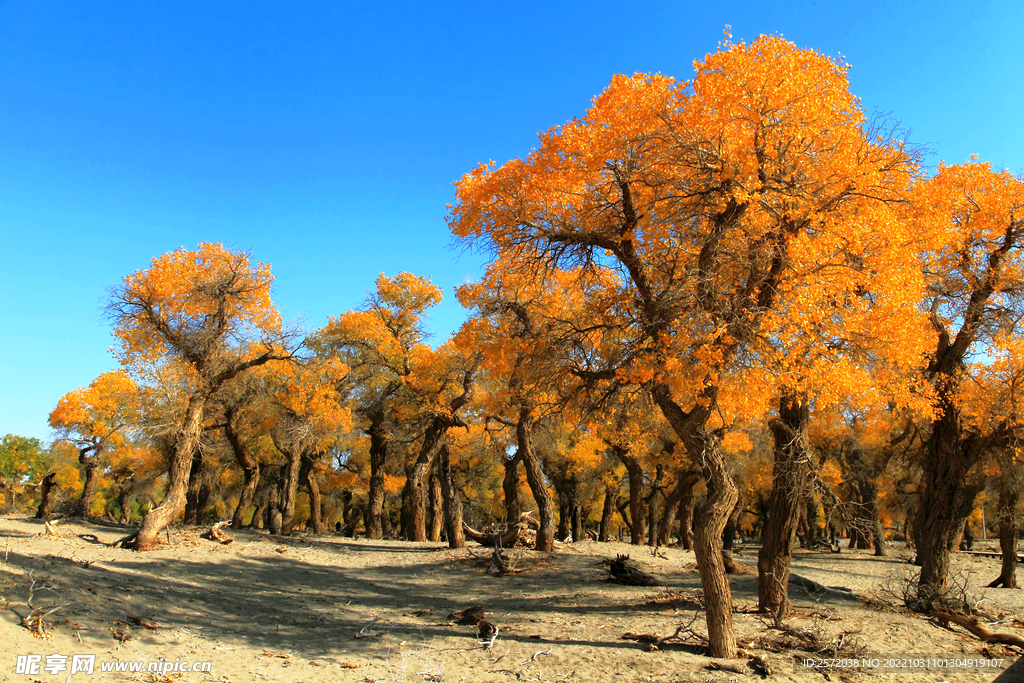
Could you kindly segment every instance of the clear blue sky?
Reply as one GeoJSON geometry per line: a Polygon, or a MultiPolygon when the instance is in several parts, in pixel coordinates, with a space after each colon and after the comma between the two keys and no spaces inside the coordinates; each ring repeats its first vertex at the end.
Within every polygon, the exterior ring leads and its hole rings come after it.
{"type": "Polygon", "coordinates": [[[451,288],[480,273],[480,259],[451,251],[444,220],[454,181],[480,161],[503,161],[530,151],[537,132],[581,114],[614,74],[650,71],[688,78],[694,61],[715,48],[727,23],[738,40],[770,32],[850,61],[854,91],[868,110],[889,110],[940,158],[957,163],[973,153],[1016,172],[1024,169],[1024,49],[1024,14],[1020,2],[839,2],[804,0],[773,3],[596,2],[580,3],[199,2],[87,3],[0,0],[0,425],[0,432],[48,438],[47,415],[61,395],[113,367],[110,330],[102,314],[106,289],[165,251],[210,240],[248,251],[274,267],[276,303],[287,318],[301,318],[311,330],[361,302],[378,274],[404,270],[430,277],[445,289],[446,301],[430,323],[440,340],[463,319],[451,288]]]}

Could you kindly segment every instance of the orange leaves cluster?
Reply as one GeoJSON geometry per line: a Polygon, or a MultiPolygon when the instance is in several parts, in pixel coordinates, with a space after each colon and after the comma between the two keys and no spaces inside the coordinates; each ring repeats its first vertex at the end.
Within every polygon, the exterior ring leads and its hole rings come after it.
{"type": "Polygon", "coordinates": [[[94,442],[114,446],[124,442],[124,429],[130,424],[137,423],[140,416],[140,395],[134,381],[123,371],[112,371],[99,376],[88,386],[70,392],[61,398],[49,417],[49,425],[59,432],[69,434],[70,438],[90,443],[94,442]]]}

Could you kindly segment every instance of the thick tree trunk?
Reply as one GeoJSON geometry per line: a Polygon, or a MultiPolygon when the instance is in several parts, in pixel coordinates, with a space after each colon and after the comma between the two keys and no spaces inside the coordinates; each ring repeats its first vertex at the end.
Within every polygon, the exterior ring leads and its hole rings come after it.
{"type": "Polygon", "coordinates": [[[302,458],[300,477],[308,490],[310,509],[310,523],[314,534],[321,535],[325,533],[326,528],[322,518],[322,501],[316,477],[316,468],[317,458],[304,454],[302,458]]]}
{"type": "Polygon", "coordinates": [[[37,519],[49,520],[51,514],[50,508],[51,504],[51,491],[56,485],[55,479],[56,477],[56,472],[50,472],[41,481],[39,486],[40,496],[40,500],[35,517],[37,519]]]}
{"type": "Polygon", "coordinates": [[[201,394],[195,394],[189,399],[182,425],[176,436],[172,451],[168,489],[160,505],[152,510],[146,515],[133,543],[135,549],[143,551],[152,549],[156,544],[158,534],[183,511],[191,466],[194,454],[198,445],[202,429],[202,419],[207,397],[201,394]]]}
{"type": "Polygon", "coordinates": [[[465,539],[463,529],[463,521],[462,506],[457,494],[450,463],[450,453],[446,444],[441,444],[438,455],[438,476],[440,480],[443,500],[445,528],[448,542],[450,548],[465,548],[465,539]]]}
{"type": "Polygon", "coordinates": [[[601,542],[607,542],[611,534],[611,526],[619,495],[618,487],[606,486],[598,539],[601,542]]]}
{"type": "Polygon", "coordinates": [[[991,587],[1018,588],[1015,572],[1018,561],[1017,549],[1019,533],[1016,516],[1016,511],[1021,491],[1011,486],[1000,486],[998,507],[999,535],[1002,563],[1000,575],[987,586],[991,587]]]}
{"type": "Polygon", "coordinates": [[[519,499],[519,473],[518,466],[522,459],[521,450],[518,450],[513,458],[504,460],[504,473],[502,486],[503,490],[505,509],[505,520],[507,525],[512,525],[518,522],[521,511],[521,507],[519,499]]]}
{"type": "Polygon", "coordinates": [[[403,492],[403,519],[405,527],[402,532],[407,540],[422,542],[427,541],[426,526],[426,514],[427,484],[437,451],[438,444],[451,423],[436,417],[425,431],[417,459],[407,473],[406,482],[403,492]]]}
{"type": "Polygon", "coordinates": [[[772,614],[781,618],[788,614],[788,585],[793,546],[800,509],[805,491],[810,462],[807,450],[807,427],[809,420],[809,405],[805,398],[784,396],[780,399],[779,416],[770,423],[774,444],[773,480],[767,521],[758,558],[758,608],[760,612],[772,614]]]}
{"type": "Polygon", "coordinates": [[[540,462],[532,443],[533,418],[531,408],[523,407],[520,411],[516,429],[518,447],[521,454],[528,482],[538,507],[540,527],[537,532],[535,549],[549,553],[554,550],[555,521],[554,506],[544,478],[540,462]]]}
{"type": "Polygon", "coordinates": [[[443,495],[437,467],[435,464],[430,481],[430,503],[431,515],[430,542],[439,542],[444,528],[444,514],[443,495]]]}
{"type": "Polygon", "coordinates": [[[951,547],[957,546],[966,519],[973,508],[974,499],[983,486],[972,482],[972,470],[980,456],[978,450],[965,442],[959,423],[959,413],[949,398],[940,407],[942,414],[933,424],[924,465],[917,525],[919,538],[918,555],[921,567],[916,608],[927,613],[941,607],[946,596],[951,547]]]}
{"type": "Polygon", "coordinates": [[[125,524],[130,523],[131,515],[130,505],[132,496],[133,489],[131,484],[132,474],[120,483],[120,488],[118,496],[118,503],[121,513],[120,523],[125,524]]]}
{"type": "Polygon", "coordinates": [[[368,431],[370,438],[369,458],[370,462],[370,473],[367,506],[365,517],[365,523],[367,538],[375,540],[380,539],[384,537],[383,522],[385,491],[385,468],[388,445],[388,436],[385,430],[383,414],[377,413],[372,416],[370,427],[368,431]]]}
{"type": "Polygon", "coordinates": [[[82,492],[76,504],[72,514],[77,517],[89,517],[91,512],[91,507],[97,487],[99,471],[98,470],[99,463],[97,455],[89,455],[89,451],[80,451],[79,458],[79,462],[84,465],[84,483],[82,492]]]}

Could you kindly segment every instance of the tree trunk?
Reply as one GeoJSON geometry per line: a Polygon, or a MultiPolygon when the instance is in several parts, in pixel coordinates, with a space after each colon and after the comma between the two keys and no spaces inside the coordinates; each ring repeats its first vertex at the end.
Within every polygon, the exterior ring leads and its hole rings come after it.
{"type": "Polygon", "coordinates": [[[613,449],[626,468],[629,486],[629,520],[631,539],[630,544],[640,546],[644,545],[643,475],[642,469],[638,461],[624,449],[617,447],[613,449]]]}
{"type": "MultiPolygon", "coordinates": [[[[243,475],[244,481],[238,504],[236,506],[231,523],[230,528],[235,529],[241,529],[243,525],[246,513],[252,505],[253,499],[260,480],[260,469],[257,462],[253,468],[243,468],[243,475]]],[[[257,518],[255,511],[253,519],[257,518]]]]}
{"type": "Polygon", "coordinates": [[[810,413],[807,398],[785,395],[780,398],[779,416],[770,423],[774,444],[773,480],[766,527],[758,557],[758,611],[782,618],[788,615],[788,585],[792,553],[799,513],[809,472],[809,459],[807,451],[807,429],[810,413]]]}
{"type": "Polygon", "coordinates": [[[301,452],[296,448],[288,448],[284,454],[286,458],[286,464],[282,479],[280,513],[281,511],[281,535],[290,536],[295,526],[295,507],[298,491],[301,467],[301,452]]]}
{"type": "Polygon", "coordinates": [[[657,545],[668,547],[671,543],[671,537],[675,527],[681,502],[686,494],[694,485],[698,479],[697,475],[691,472],[680,472],[675,485],[666,498],[662,515],[658,525],[657,545]]]}
{"type": "Polygon", "coordinates": [[[726,573],[722,543],[724,528],[738,498],[738,490],[727,469],[725,459],[719,448],[720,438],[717,434],[705,433],[703,453],[704,457],[703,470],[707,483],[707,500],[700,510],[695,523],[694,550],[705,598],[708,634],[712,656],[720,658],[734,658],[737,654],[737,644],[733,622],[731,590],[726,573]]]}
{"type": "Polygon", "coordinates": [[[929,613],[941,607],[946,596],[951,547],[958,542],[966,519],[973,508],[974,499],[983,486],[971,481],[972,469],[980,457],[979,450],[964,441],[959,422],[959,414],[951,399],[943,397],[940,417],[933,423],[924,464],[919,509],[916,526],[919,538],[918,555],[921,567],[916,608],[929,613]]]}
{"type": "Polygon", "coordinates": [[[48,520],[51,515],[50,509],[51,503],[51,491],[56,485],[55,481],[56,475],[55,471],[46,475],[41,481],[39,486],[40,494],[40,500],[35,517],[37,519],[48,520]]]}
{"type": "Polygon", "coordinates": [[[514,457],[504,460],[504,473],[502,486],[503,490],[505,509],[505,520],[507,525],[517,524],[521,513],[519,497],[519,479],[518,466],[522,459],[521,450],[518,450],[514,457]]]}
{"type": "Polygon", "coordinates": [[[443,494],[436,464],[430,479],[430,501],[431,517],[430,542],[439,542],[444,528],[444,513],[443,494]]]}
{"type": "Polygon", "coordinates": [[[199,525],[204,502],[203,497],[203,483],[205,476],[206,460],[200,450],[196,448],[190,470],[189,479],[186,495],[186,502],[183,521],[187,525],[199,525]]]}
{"type": "Polygon", "coordinates": [[[648,508],[647,512],[648,542],[649,545],[656,546],[658,540],[656,520],[658,520],[658,499],[664,484],[664,467],[661,465],[656,465],[656,475],[647,498],[648,508]]]}
{"type": "Polygon", "coordinates": [[[82,492],[72,514],[73,516],[86,518],[90,516],[92,503],[96,490],[98,482],[98,455],[89,456],[89,451],[80,451],[79,458],[79,462],[84,465],[85,476],[83,488],[82,492]]]}
{"type": "Polygon", "coordinates": [[[696,485],[689,488],[684,494],[679,504],[679,511],[678,515],[680,519],[679,538],[679,546],[685,550],[692,550],[694,541],[693,524],[697,499],[696,490],[696,485]]]}
{"type": "Polygon", "coordinates": [[[611,527],[615,510],[619,495],[618,488],[608,485],[605,489],[605,494],[599,531],[598,542],[608,542],[611,532],[611,527]]]}
{"type": "Polygon", "coordinates": [[[311,455],[303,454],[300,475],[301,479],[305,484],[309,495],[310,513],[310,523],[313,528],[313,534],[322,535],[327,531],[322,518],[322,502],[318,484],[316,480],[316,467],[317,459],[311,455]]]}
{"type": "Polygon", "coordinates": [[[132,487],[130,483],[132,475],[120,483],[120,490],[118,496],[118,502],[121,512],[121,523],[126,524],[130,523],[131,515],[130,506],[132,495],[132,487]]]}
{"type": "Polygon", "coordinates": [[[407,540],[422,542],[427,541],[426,528],[426,485],[436,454],[438,444],[448,429],[449,423],[440,418],[435,418],[425,432],[418,456],[412,467],[407,473],[406,482],[403,492],[403,515],[404,525],[403,534],[407,540]]]}
{"type": "Polygon", "coordinates": [[[370,438],[369,458],[370,462],[370,473],[367,506],[365,521],[366,534],[369,539],[377,540],[383,538],[383,522],[385,491],[385,468],[388,445],[388,436],[385,430],[383,413],[375,413],[372,418],[370,427],[368,431],[370,438]]]}
{"type": "Polygon", "coordinates": [[[520,411],[516,429],[518,446],[521,454],[529,485],[538,506],[540,527],[537,532],[535,549],[551,553],[554,549],[554,540],[555,526],[553,502],[544,479],[542,468],[532,442],[533,419],[532,412],[529,407],[523,407],[520,411]]]}
{"type": "Polygon", "coordinates": [[[450,548],[465,548],[465,539],[463,529],[463,518],[461,502],[458,498],[450,463],[450,455],[447,444],[442,444],[439,450],[438,459],[438,476],[440,480],[443,500],[445,526],[448,543],[450,548]]]}
{"type": "Polygon", "coordinates": [[[134,548],[141,551],[153,549],[157,542],[157,535],[183,511],[191,466],[194,454],[197,448],[202,430],[202,419],[207,397],[202,394],[195,394],[189,399],[182,426],[177,433],[173,447],[170,466],[168,490],[160,505],[152,510],[146,515],[133,543],[134,548]]]}
{"type": "Polygon", "coordinates": [[[1015,574],[1017,563],[1018,528],[1016,516],[1016,510],[1021,492],[1014,486],[1000,486],[998,507],[999,531],[999,537],[1002,560],[1001,573],[988,587],[1018,588],[1015,574]]]}

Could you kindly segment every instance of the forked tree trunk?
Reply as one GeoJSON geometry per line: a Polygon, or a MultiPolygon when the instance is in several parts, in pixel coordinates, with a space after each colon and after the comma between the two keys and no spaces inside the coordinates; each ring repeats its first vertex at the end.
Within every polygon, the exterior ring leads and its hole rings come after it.
{"type": "Polygon", "coordinates": [[[46,475],[41,481],[39,486],[40,494],[40,500],[35,517],[37,519],[48,520],[51,515],[50,509],[51,503],[51,491],[56,485],[55,481],[56,475],[55,471],[46,475]]]}
{"type": "Polygon", "coordinates": [[[806,432],[810,415],[808,402],[802,397],[782,396],[780,400],[779,416],[770,423],[774,444],[773,478],[767,521],[758,558],[758,608],[760,612],[772,614],[781,618],[788,614],[788,585],[794,540],[809,469],[806,432]]]}
{"type": "Polygon", "coordinates": [[[430,542],[439,542],[444,528],[443,494],[436,464],[430,479],[430,501],[431,517],[430,542]]]}
{"type": "Polygon", "coordinates": [[[403,493],[403,505],[402,516],[404,524],[403,534],[407,540],[422,542],[427,541],[426,526],[426,513],[427,485],[436,454],[438,445],[450,425],[440,418],[435,418],[425,432],[418,456],[407,475],[403,493]]]}
{"type": "Polygon", "coordinates": [[[1012,486],[1000,486],[998,507],[999,531],[999,537],[1002,560],[1000,575],[987,586],[991,587],[1018,588],[1015,574],[1017,563],[1018,528],[1016,516],[1016,511],[1020,496],[1020,490],[1012,486]]]}
{"type": "Polygon", "coordinates": [[[599,542],[607,542],[611,534],[611,527],[619,495],[618,491],[618,487],[606,486],[603,506],[598,538],[599,542]]]}
{"type": "Polygon", "coordinates": [[[383,520],[385,492],[385,468],[388,445],[388,437],[384,425],[384,419],[382,414],[378,413],[372,417],[370,427],[368,431],[370,438],[369,458],[370,462],[370,472],[366,515],[365,520],[366,535],[369,539],[378,540],[384,537],[383,520]]]}
{"type": "Polygon", "coordinates": [[[202,394],[195,394],[189,399],[182,425],[176,436],[172,450],[168,487],[167,492],[160,504],[146,515],[140,528],[132,542],[134,548],[141,551],[150,550],[156,545],[158,533],[178,516],[183,510],[193,456],[197,448],[202,430],[202,419],[207,397],[202,394]]]}
{"type": "Polygon", "coordinates": [[[521,454],[528,482],[538,507],[540,529],[537,530],[535,549],[548,553],[554,551],[555,519],[553,502],[544,479],[542,468],[532,442],[533,418],[529,407],[523,407],[520,411],[516,429],[518,446],[521,454]]]}
{"type": "Polygon", "coordinates": [[[450,463],[450,454],[447,444],[442,443],[438,455],[438,476],[440,480],[443,500],[445,528],[448,542],[450,548],[465,548],[465,539],[463,529],[463,521],[462,506],[457,494],[450,463]]]}

